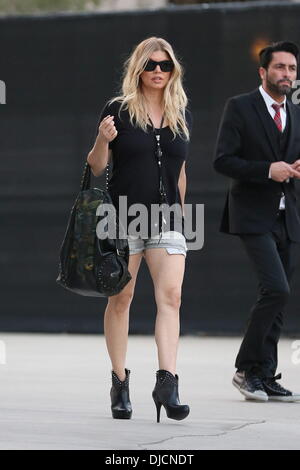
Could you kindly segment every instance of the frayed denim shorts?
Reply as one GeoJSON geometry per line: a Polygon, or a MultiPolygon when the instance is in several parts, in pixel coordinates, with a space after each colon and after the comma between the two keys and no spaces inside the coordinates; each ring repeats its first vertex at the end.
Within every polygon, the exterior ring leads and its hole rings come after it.
{"type": "Polygon", "coordinates": [[[179,232],[173,231],[170,231],[161,233],[161,240],[160,235],[156,235],[150,238],[141,238],[137,236],[130,235],[128,236],[129,254],[131,255],[136,254],[142,252],[147,249],[158,248],[165,248],[168,254],[183,254],[186,258],[187,251],[187,247],[185,238],[183,234],[179,232]]]}

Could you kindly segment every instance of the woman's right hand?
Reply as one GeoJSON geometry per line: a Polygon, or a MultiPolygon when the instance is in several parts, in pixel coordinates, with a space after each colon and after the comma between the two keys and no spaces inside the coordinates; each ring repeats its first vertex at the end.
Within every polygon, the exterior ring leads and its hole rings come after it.
{"type": "Polygon", "coordinates": [[[114,121],[114,116],[108,115],[100,122],[99,128],[99,132],[98,137],[108,143],[114,140],[116,137],[118,133],[115,126],[114,121]]]}

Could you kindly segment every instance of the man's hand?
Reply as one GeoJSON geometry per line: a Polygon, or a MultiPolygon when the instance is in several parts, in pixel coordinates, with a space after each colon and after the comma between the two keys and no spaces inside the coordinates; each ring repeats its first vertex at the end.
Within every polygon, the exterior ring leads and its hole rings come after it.
{"type": "Polygon", "coordinates": [[[298,173],[298,174],[299,175],[295,176],[298,180],[300,177],[300,161],[299,159],[295,161],[291,166],[294,170],[295,171],[298,173]]]}
{"type": "Polygon", "coordinates": [[[275,162],[271,164],[270,169],[270,175],[272,180],[279,182],[283,182],[292,177],[299,178],[300,180],[300,160],[298,160],[298,164],[296,166],[296,162],[295,162],[291,165],[283,161],[275,162]],[[298,169],[298,165],[299,167],[299,172],[298,169]]]}

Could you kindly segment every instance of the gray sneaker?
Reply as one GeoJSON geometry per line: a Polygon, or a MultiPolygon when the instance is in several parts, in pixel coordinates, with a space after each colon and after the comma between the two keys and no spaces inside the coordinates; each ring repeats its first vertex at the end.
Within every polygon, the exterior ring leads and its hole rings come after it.
{"type": "Polygon", "coordinates": [[[260,377],[252,373],[246,373],[242,371],[237,371],[233,378],[232,383],[240,392],[240,393],[244,395],[245,399],[249,400],[264,401],[264,402],[268,401],[268,395],[265,391],[264,386],[260,377]]]}

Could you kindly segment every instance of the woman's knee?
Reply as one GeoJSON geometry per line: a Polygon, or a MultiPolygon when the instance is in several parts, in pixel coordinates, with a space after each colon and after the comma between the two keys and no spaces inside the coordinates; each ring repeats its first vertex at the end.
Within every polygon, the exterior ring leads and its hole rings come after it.
{"type": "Polygon", "coordinates": [[[129,308],[132,301],[134,292],[130,290],[126,290],[125,292],[121,292],[115,296],[109,297],[108,304],[109,307],[114,313],[121,314],[127,311],[129,308]]]}
{"type": "Polygon", "coordinates": [[[177,287],[168,287],[170,288],[163,289],[156,293],[156,299],[158,306],[164,305],[172,308],[177,311],[180,307],[181,303],[181,289],[177,287]]]}

